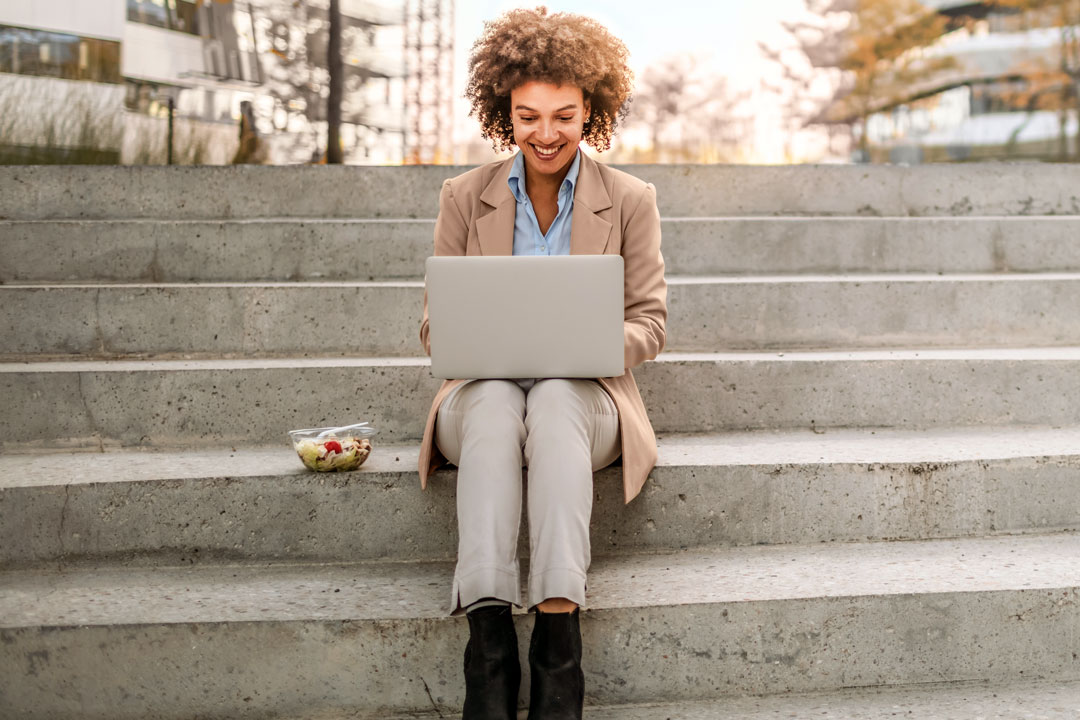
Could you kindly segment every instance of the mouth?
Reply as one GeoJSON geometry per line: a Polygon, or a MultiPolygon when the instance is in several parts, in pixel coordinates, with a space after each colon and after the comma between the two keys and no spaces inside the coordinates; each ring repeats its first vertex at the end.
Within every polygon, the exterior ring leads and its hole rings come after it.
{"type": "Polygon", "coordinates": [[[530,145],[536,154],[542,158],[551,158],[557,155],[566,145],[564,142],[564,144],[549,148],[544,148],[540,146],[530,143],[530,145]]]}

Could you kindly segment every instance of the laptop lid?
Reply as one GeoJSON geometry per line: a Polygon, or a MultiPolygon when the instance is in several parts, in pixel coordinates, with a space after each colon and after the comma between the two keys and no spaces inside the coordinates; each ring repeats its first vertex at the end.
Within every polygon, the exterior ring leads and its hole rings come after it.
{"type": "Polygon", "coordinates": [[[426,263],[432,374],[441,379],[587,377],[612,377],[624,374],[624,314],[623,259],[620,255],[571,255],[563,256],[511,256],[429,257],[426,263]]]}

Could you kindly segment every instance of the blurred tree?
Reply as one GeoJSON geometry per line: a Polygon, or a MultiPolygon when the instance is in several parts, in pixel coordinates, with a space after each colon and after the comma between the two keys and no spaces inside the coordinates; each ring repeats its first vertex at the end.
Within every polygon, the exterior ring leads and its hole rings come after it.
{"type": "MultiPolygon", "coordinates": [[[[799,134],[810,125],[814,125],[825,101],[835,96],[835,83],[809,65],[804,55],[800,60],[797,52],[790,52],[786,49],[776,49],[759,42],[759,50],[765,58],[775,63],[781,74],[778,81],[772,82],[764,78],[759,82],[762,91],[776,96],[779,100],[782,114],[781,125],[784,132],[784,156],[787,163],[800,162],[796,146],[796,140],[799,134]]],[[[834,152],[834,130],[843,126],[832,124],[825,126],[829,134],[829,153],[834,152]]]]}
{"type": "Polygon", "coordinates": [[[844,34],[850,24],[850,13],[856,3],[831,0],[803,0],[812,20],[781,23],[795,41],[794,46],[789,43],[776,46],[758,43],[759,50],[766,59],[773,61],[780,77],[762,78],[760,85],[762,91],[777,96],[782,113],[781,124],[784,131],[784,155],[788,162],[802,162],[796,149],[798,136],[813,125],[823,128],[828,134],[828,154],[850,155],[852,124],[824,121],[824,110],[836,102],[844,83],[844,73],[839,69],[844,34]],[[835,148],[837,137],[844,141],[841,150],[835,148]]]}
{"type": "Polygon", "coordinates": [[[342,31],[342,19],[339,0],[330,0],[328,29],[327,58],[329,85],[327,104],[328,131],[327,136],[327,164],[342,164],[342,151],[340,133],[342,109],[343,81],[344,70],[341,53],[342,31]]]}
{"type": "MultiPolygon", "coordinates": [[[[320,148],[320,127],[329,120],[329,101],[331,82],[329,63],[330,10],[326,1],[317,3],[310,0],[257,0],[261,6],[259,14],[260,47],[268,46],[273,59],[266,63],[266,90],[274,99],[273,124],[277,130],[290,130],[288,135],[280,134],[279,138],[291,138],[294,146],[284,151],[295,160],[319,159],[326,151],[320,148]]],[[[344,59],[351,53],[358,54],[373,41],[373,27],[361,20],[342,15],[339,55],[344,59]]],[[[342,121],[356,123],[362,110],[349,111],[348,103],[362,96],[361,89],[368,76],[364,68],[342,63],[342,121]]]]}
{"type": "Polygon", "coordinates": [[[805,0],[807,9],[819,18],[818,23],[790,23],[785,26],[795,38],[801,51],[816,69],[842,71],[842,80],[815,119],[826,122],[842,122],[859,125],[859,149],[865,158],[868,144],[867,121],[871,114],[895,106],[917,95],[922,85],[956,65],[955,60],[948,56],[928,51],[948,29],[948,19],[915,0],[805,0]]]}
{"type": "Polygon", "coordinates": [[[684,53],[667,56],[644,71],[634,93],[629,123],[647,127],[650,137],[650,148],[646,162],[676,161],[721,162],[733,160],[747,139],[750,120],[738,112],[739,106],[749,97],[749,93],[733,91],[727,79],[708,71],[700,57],[684,53]]]}
{"type": "Polygon", "coordinates": [[[324,87],[328,91],[328,74],[313,57],[309,60],[308,34],[322,30],[319,19],[309,17],[307,6],[299,0],[265,0],[263,11],[270,51],[275,60],[266,64],[267,78],[266,89],[274,100],[273,122],[276,130],[290,130],[289,134],[280,137],[292,139],[293,147],[288,153],[295,159],[312,154],[318,155],[318,134],[314,123],[324,116],[324,87]],[[308,139],[301,134],[305,129],[308,139]]]}
{"type": "Polygon", "coordinates": [[[1013,68],[1010,74],[1023,78],[1023,86],[1009,96],[1015,105],[1025,106],[1030,113],[1037,110],[1056,111],[1059,117],[1059,160],[1069,161],[1067,130],[1069,113],[1075,111],[1078,118],[1073,159],[1080,162],[1080,33],[1080,0],[998,0],[997,7],[1011,9],[1023,16],[1025,29],[1052,27],[1058,30],[1058,41],[1055,56],[1046,56],[1022,62],[1013,68]]]}

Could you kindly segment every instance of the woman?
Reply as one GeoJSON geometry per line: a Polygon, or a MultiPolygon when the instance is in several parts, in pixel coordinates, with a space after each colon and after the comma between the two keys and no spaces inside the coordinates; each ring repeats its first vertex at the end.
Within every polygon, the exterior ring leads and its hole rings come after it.
{"type": "MultiPolygon", "coordinates": [[[[458,559],[452,589],[451,615],[467,614],[471,633],[465,652],[466,696],[462,720],[515,718],[520,677],[517,643],[509,605],[522,606],[517,558],[523,463],[529,468],[527,503],[530,533],[529,611],[537,611],[529,653],[531,676],[529,720],[581,717],[584,693],[578,608],[585,602],[593,473],[622,455],[625,502],[637,495],[656,461],[656,440],[630,369],[656,356],[665,345],[666,287],[660,244],[660,223],[653,186],[597,163],[578,150],[582,140],[600,151],[608,148],[616,125],[627,113],[632,79],[625,45],[589,17],[538,10],[513,10],[488,23],[472,49],[467,95],[484,134],[499,149],[518,147],[514,157],[479,167],[443,183],[435,232],[435,255],[501,255],[622,254],[625,274],[624,374],[615,378],[445,381],[435,397],[427,419],[419,460],[421,483],[445,460],[457,465],[458,559]]],[[[426,298],[420,339],[430,355],[426,298]]]]}

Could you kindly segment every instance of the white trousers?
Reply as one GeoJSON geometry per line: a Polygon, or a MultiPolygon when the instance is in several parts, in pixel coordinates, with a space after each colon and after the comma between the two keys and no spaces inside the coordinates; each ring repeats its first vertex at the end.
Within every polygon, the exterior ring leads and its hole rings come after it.
{"type": "Polygon", "coordinates": [[[563,597],[584,606],[587,570],[591,561],[589,531],[593,494],[593,472],[615,461],[620,451],[618,415],[613,400],[596,381],[576,379],[542,379],[527,390],[512,380],[473,380],[458,387],[442,402],[436,417],[435,440],[441,453],[457,467],[458,558],[452,588],[451,615],[460,615],[470,603],[489,596],[522,606],[517,552],[522,500],[522,465],[528,465],[527,503],[530,550],[528,593],[530,610],[545,599],[563,597]]]}

